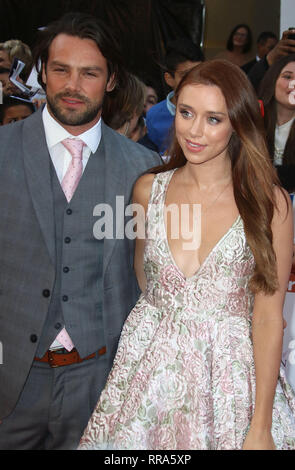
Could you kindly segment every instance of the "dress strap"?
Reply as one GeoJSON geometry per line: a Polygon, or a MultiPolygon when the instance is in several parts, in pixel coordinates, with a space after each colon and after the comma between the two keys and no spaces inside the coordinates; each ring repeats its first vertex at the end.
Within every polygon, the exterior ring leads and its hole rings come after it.
{"type": "Polygon", "coordinates": [[[150,196],[146,218],[146,225],[148,236],[148,238],[155,238],[151,234],[151,230],[160,230],[161,224],[160,222],[161,218],[167,190],[170,181],[174,173],[175,169],[156,174],[153,182],[150,196]]]}
{"type": "Polygon", "coordinates": [[[175,170],[175,169],[156,174],[153,183],[150,197],[149,204],[160,204],[165,202],[165,198],[168,186],[175,170]]]}

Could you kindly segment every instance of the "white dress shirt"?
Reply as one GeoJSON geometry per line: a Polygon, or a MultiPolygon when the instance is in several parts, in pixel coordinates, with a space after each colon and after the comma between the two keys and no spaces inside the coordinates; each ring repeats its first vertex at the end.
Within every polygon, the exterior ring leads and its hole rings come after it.
{"type": "Polygon", "coordinates": [[[275,138],[274,159],[274,164],[277,166],[281,166],[283,163],[284,151],[289,135],[292,126],[295,118],[292,118],[291,120],[280,126],[276,125],[275,132],[275,138]]]}
{"type": "MultiPolygon", "coordinates": [[[[73,136],[56,121],[50,114],[46,105],[42,113],[42,118],[44,126],[47,145],[59,182],[61,183],[69,165],[72,159],[72,157],[70,153],[61,142],[67,138],[74,138],[81,139],[86,144],[83,149],[83,156],[82,160],[83,166],[83,173],[91,154],[96,152],[101,139],[101,119],[90,129],[78,136],[73,136]]],[[[56,339],[49,348],[52,350],[63,347],[56,339]]]]}
{"type": "Polygon", "coordinates": [[[83,149],[83,171],[84,171],[89,158],[91,154],[96,152],[101,139],[101,119],[89,130],[76,137],[72,135],[51,116],[46,105],[42,114],[42,115],[47,145],[58,179],[61,182],[72,159],[71,155],[61,142],[67,138],[74,138],[81,139],[86,144],[83,149]]]}

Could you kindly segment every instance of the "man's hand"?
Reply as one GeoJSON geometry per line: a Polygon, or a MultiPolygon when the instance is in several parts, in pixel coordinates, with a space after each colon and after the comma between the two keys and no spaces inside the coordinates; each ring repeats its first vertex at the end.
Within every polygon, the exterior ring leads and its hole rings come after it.
{"type": "Polygon", "coordinates": [[[283,32],[282,37],[275,47],[267,54],[266,59],[270,67],[276,60],[278,60],[280,57],[285,56],[294,53],[295,53],[295,40],[291,39],[288,39],[288,35],[291,34],[295,34],[295,29],[291,30],[287,30],[283,32]]]}

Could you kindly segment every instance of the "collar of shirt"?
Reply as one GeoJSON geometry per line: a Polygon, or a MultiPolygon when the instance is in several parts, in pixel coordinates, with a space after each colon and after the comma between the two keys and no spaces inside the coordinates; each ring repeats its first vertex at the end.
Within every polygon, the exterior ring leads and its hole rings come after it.
{"type": "MultiPolygon", "coordinates": [[[[61,126],[50,114],[46,105],[41,115],[42,116],[48,150],[59,181],[62,182],[72,158],[69,152],[61,142],[66,138],[72,138],[74,137],[61,126]]],[[[91,154],[96,152],[101,139],[101,118],[97,124],[87,131],[78,136],[86,145],[84,146],[82,163],[84,172],[91,154]]]]}
{"type": "MultiPolygon", "coordinates": [[[[43,111],[42,116],[45,132],[46,140],[49,151],[56,145],[60,143],[65,139],[74,137],[50,115],[50,114],[46,105],[43,111]]],[[[100,142],[101,138],[101,118],[92,128],[83,133],[76,137],[83,141],[91,151],[92,153],[96,152],[100,142]]]]}
{"type": "Polygon", "coordinates": [[[167,107],[169,111],[172,116],[175,116],[176,112],[176,106],[172,103],[171,99],[172,99],[174,95],[174,91],[171,91],[167,96],[166,100],[167,106],[167,107]]]}

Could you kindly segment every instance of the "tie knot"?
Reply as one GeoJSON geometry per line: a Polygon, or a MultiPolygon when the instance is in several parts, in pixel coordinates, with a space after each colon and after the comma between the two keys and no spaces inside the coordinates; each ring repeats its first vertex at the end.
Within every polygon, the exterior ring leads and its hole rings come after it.
{"type": "Polygon", "coordinates": [[[67,138],[62,141],[62,143],[72,156],[72,158],[77,158],[82,160],[82,153],[84,145],[85,145],[83,141],[79,139],[75,139],[67,138]]]}

